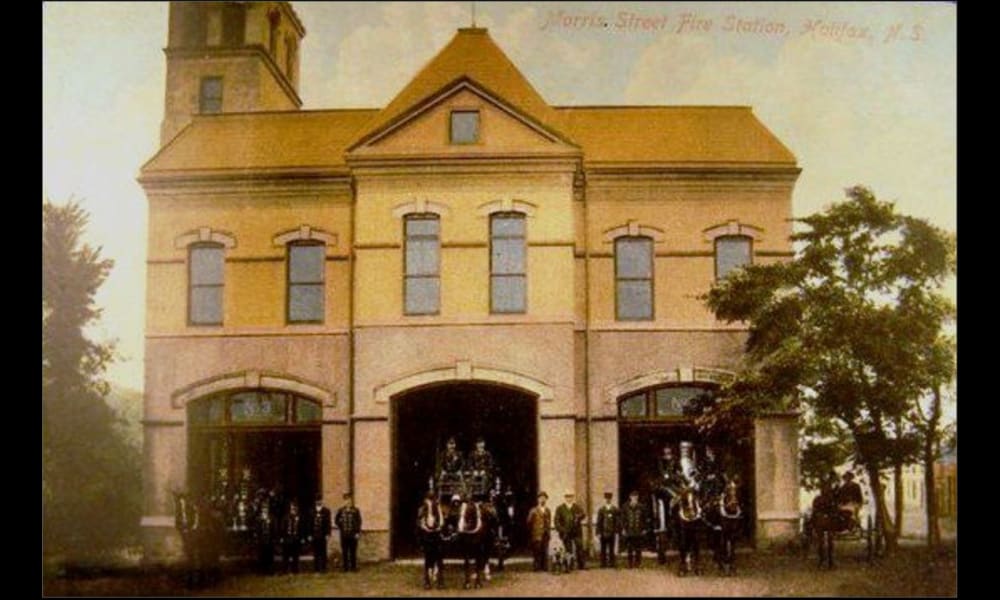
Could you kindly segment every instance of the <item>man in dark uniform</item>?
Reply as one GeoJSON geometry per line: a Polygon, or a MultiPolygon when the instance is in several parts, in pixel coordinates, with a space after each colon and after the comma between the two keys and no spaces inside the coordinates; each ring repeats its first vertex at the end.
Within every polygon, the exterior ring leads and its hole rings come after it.
{"type": "Polygon", "coordinates": [[[296,500],[292,499],[289,503],[288,511],[282,522],[281,530],[282,540],[282,549],[285,572],[298,573],[301,548],[304,541],[305,533],[301,517],[296,500]]]}
{"type": "Polygon", "coordinates": [[[267,575],[273,574],[274,558],[274,546],[275,520],[271,512],[271,504],[266,497],[258,504],[258,514],[254,524],[254,540],[257,550],[257,566],[260,573],[267,575]]]}
{"type": "Polygon", "coordinates": [[[671,445],[666,445],[663,449],[658,461],[658,466],[660,477],[658,484],[651,499],[652,509],[650,513],[653,523],[657,553],[658,564],[665,565],[667,561],[667,550],[671,531],[670,512],[674,499],[684,485],[685,481],[680,464],[671,445]]]}
{"type": "Polygon", "coordinates": [[[485,440],[480,436],[475,443],[475,448],[469,455],[466,465],[471,471],[473,479],[481,489],[485,490],[493,479],[494,463],[492,455],[485,447],[485,440]]]}
{"type": "Polygon", "coordinates": [[[701,478],[701,493],[707,498],[717,499],[719,495],[723,493],[725,486],[721,463],[717,458],[713,447],[706,445],[703,452],[703,456],[697,467],[697,471],[701,478]]]}
{"type": "Polygon", "coordinates": [[[546,506],[547,494],[543,491],[538,494],[537,505],[530,510],[527,517],[528,528],[534,560],[533,565],[535,571],[547,571],[547,557],[551,526],[551,510],[546,506]]]}
{"type": "Polygon", "coordinates": [[[574,501],[575,496],[572,491],[566,491],[564,503],[557,508],[555,515],[555,527],[566,551],[575,555],[578,569],[585,570],[585,558],[583,545],[582,524],[586,519],[586,515],[582,507],[574,501]]]}
{"type": "Polygon", "coordinates": [[[331,532],[331,514],[329,509],[323,505],[321,494],[317,494],[312,512],[311,525],[311,538],[314,561],[314,568],[316,573],[322,573],[327,571],[327,561],[328,557],[327,544],[327,539],[331,532]]]}
{"type": "Polygon", "coordinates": [[[357,547],[362,529],[362,517],[359,509],[354,506],[352,496],[350,492],[343,493],[344,505],[336,512],[335,523],[340,532],[340,537],[342,553],[342,568],[343,572],[352,571],[357,571],[357,547]]]}
{"type": "Polygon", "coordinates": [[[835,490],[835,497],[838,507],[845,518],[857,522],[859,509],[864,504],[863,494],[860,485],[854,481],[854,475],[852,471],[847,471],[843,476],[843,483],[835,490]]]}
{"type": "Polygon", "coordinates": [[[596,525],[597,533],[600,540],[601,558],[601,568],[616,567],[615,542],[615,537],[621,529],[621,518],[619,509],[612,502],[613,492],[604,492],[605,504],[598,511],[596,525]]]}
{"type": "Polygon", "coordinates": [[[464,461],[460,452],[458,451],[455,439],[452,437],[447,440],[446,447],[439,460],[440,469],[439,476],[439,484],[445,493],[453,493],[459,489],[458,487],[463,481],[462,471],[464,467],[464,461]]]}
{"type": "Polygon", "coordinates": [[[639,492],[634,490],[630,494],[629,501],[621,508],[622,524],[622,535],[626,545],[629,568],[638,568],[641,564],[641,550],[642,542],[647,532],[647,520],[643,505],[639,503],[639,492]]]}

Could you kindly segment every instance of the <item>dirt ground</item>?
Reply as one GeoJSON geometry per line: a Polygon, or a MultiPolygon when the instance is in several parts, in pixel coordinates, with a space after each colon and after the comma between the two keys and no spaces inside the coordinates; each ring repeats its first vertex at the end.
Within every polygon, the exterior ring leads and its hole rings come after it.
{"type": "Polygon", "coordinates": [[[479,590],[463,590],[461,564],[446,564],[446,590],[423,590],[420,567],[416,561],[362,565],[359,573],[310,573],[306,562],[303,574],[264,576],[229,571],[218,584],[197,589],[186,588],[177,572],[136,572],[114,576],[84,576],[53,578],[43,581],[43,595],[74,596],[265,596],[282,597],[399,596],[845,596],[957,596],[957,564],[954,546],[938,554],[930,567],[927,552],[919,547],[902,547],[896,555],[867,563],[856,548],[841,548],[834,570],[819,569],[813,557],[762,552],[739,554],[735,576],[723,577],[705,556],[703,575],[680,577],[676,571],[676,558],[666,567],[656,566],[654,557],[646,556],[641,569],[600,569],[592,565],[585,571],[562,575],[532,572],[528,560],[518,560],[479,590]]]}

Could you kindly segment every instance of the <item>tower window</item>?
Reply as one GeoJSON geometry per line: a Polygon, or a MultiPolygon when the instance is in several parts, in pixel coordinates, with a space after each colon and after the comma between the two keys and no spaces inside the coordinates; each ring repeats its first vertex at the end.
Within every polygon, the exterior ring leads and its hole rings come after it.
{"type": "Polygon", "coordinates": [[[477,142],[479,138],[479,111],[453,111],[451,114],[450,139],[452,144],[469,144],[477,142]]]}
{"type": "Polygon", "coordinates": [[[222,111],[222,77],[206,77],[201,79],[200,92],[199,109],[201,113],[217,113],[222,111]]]}

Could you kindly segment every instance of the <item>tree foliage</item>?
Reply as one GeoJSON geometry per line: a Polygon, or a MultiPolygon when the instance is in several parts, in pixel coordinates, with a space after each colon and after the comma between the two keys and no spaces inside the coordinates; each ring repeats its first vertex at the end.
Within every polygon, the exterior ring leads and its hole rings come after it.
{"type": "Polygon", "coordinates": [[[42,434],[43,546],[44,554],[79,555],[106,552],[134,542],[140,515],[141,474],[139,454],[122,439],[115,412],[104,400],[109,388],[102,375],[113,356],[113,345],[93,342],[85,334],[85,327],[99,319],[101,313],[93,298],[114,264],[100,257],[100,250],[83,243],[81,238],[89,217],[75,201],[60,206],[45,200],[43,206],[42,434]]]}
{"type": "Polygon", "coordinates": [[[791,238],[798,248],[795,258],[787,262],[749,266],[716,283],[704,299],[718,318],[728,322],[747,322],[746,366],[722,392],[723,398],[705,410],[699,419],[712,426],[764,410],[798,409],[803,415],[803,468],[806,484],[815,484],[833,463],[849,456],[867,471],[878,501],[879,517],[885,517],[878,471],[899,461],[913,462],[920,451],[919,432],[907,425],[915,400],[952,375],[955,362],[941,331],[954,314],[954,307],[939,291],[946,277],[956,272],[955,237],[923,220],[897,213],[893,204],[877,200],[868,188],[857,186],[846,190],[847,200],[798,221],[805,227],[791,238]]]}

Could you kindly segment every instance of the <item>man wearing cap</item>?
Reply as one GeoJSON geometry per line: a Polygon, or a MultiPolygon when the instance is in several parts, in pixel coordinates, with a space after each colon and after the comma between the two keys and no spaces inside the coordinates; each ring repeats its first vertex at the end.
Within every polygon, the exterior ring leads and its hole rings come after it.
{"type": "Polygon", "coordinates": [[[863,495],[860,485],[854,481],[854,475],[852,471],[847,471],[843,476],[843,483],[835,490],[835,496],[838,507],[846,518],[857,520],[857,514],[864,502],[863,495]]]}
{"type": "Polygon", "coordinates": [[[566,550],[575,554],[578,567],[581,571],[585,569],[585,559],[583,545],[582,525],[586,518],[586,514],[580,505],[575,502],[575,494],[571,491],[566,491],[564,503],[557,508],[555,515],[555,527],[566,550]]]}
{"type": "Polygon", "coordinates": [[[647,521],[643,505],[639,503],[639,492],[634,490],[630,494],[629,501],[621,508],[622,524],[622,535],[627,549],[628,563],[629,568],[639,567],[641,563],[641,551],[642,541],[647,532],[647,521]]]}
{"type": "Polygon", "coordinates": [[[615,544],[615,538],[621,527],[620,511],[612,502],[613,492],[604,492],[605,504],[598,511],[596,523],[597,534],[600,540],[601,558],[601,568],[616,567],[615,544]]]}
{"type": "Polygon", "coordinates": [[[529,511],[527,518],[527,522],[534,560],[533,565],[535,571],[547,571],[547,557],[552,518],[551,511],[546,505],[548,495],[543,491],[538,494],[536,506],[529,511]]]}
{"type": "Polygon", "coordinates": [[[494,463],[492,455],[485,447],[485,441],[482,437],[476,438],[475,448],[469,455],[466,464],[467,468],[471,469],[473,477],[479,482],[483,484],[483,488],[487,487],[492,480],[494,467],[494,463]]]}
{"type": "Polygon", "coordinates": [[[344,505],[337,511],[334,521],[340,532],[340,536],[342,555],[342,568],[343,572],[352,571],[357,571],[357,547],[362,529],[362,517],[359,509],[354,506],[352,496],[350,492],[343,493],[344,505]]]}
{"type": "Polygon", "coordinates": [[[327,539],[331,532],[331,517],[330,510],[323,505],[321,494],[317,493],[311,519],[311,537],[314,560],[314,570],[318,573],[322,573],[327,571],[327,539]]]}

